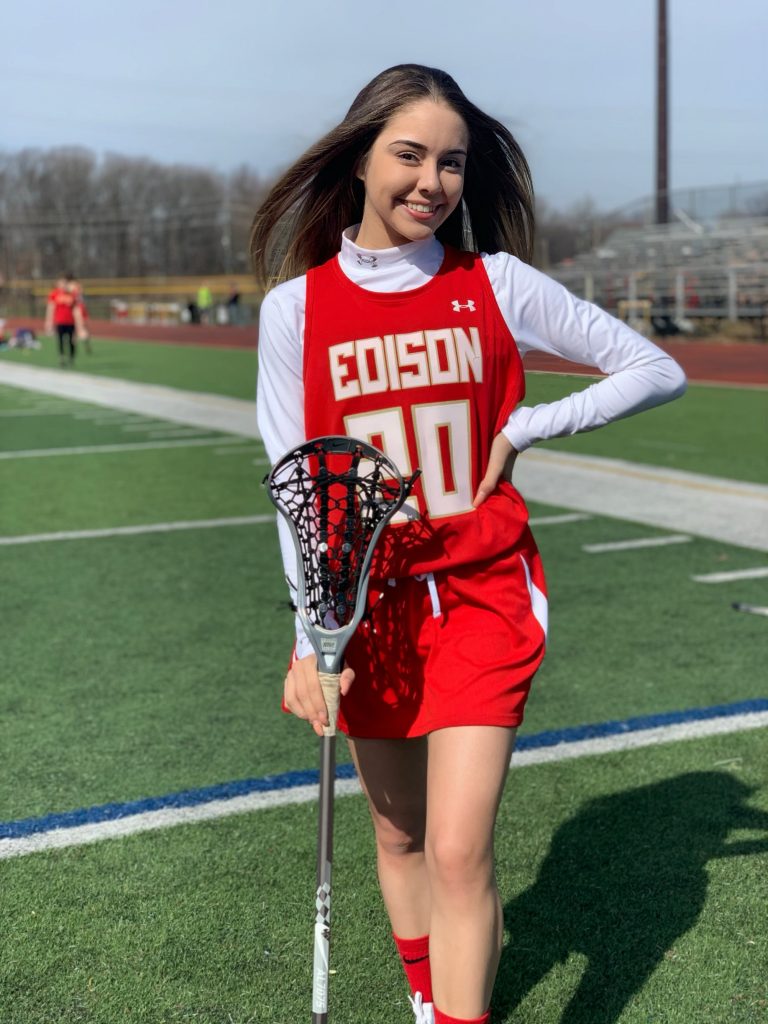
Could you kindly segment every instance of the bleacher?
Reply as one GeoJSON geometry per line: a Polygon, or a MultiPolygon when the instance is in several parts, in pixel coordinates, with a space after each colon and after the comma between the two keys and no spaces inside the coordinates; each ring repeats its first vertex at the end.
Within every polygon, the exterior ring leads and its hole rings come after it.
{"type": "MultiPolygon", "coordinates": [[[[617,226],[598,246],[548,271],[572,291],[618,315],[652,324],[657,333],[678,333],[702,328],[704,321],[751,322],[760,338],[765,338],[765,321],[768,314],[768,215],[754,216],[731,205],[718,214],[697,220],[683,207],[675,204],[673,195],[671,224],[657,225],[638,222],[617,226]]],[[[768,184],[763,192],[768,206],[768,184]]]]}

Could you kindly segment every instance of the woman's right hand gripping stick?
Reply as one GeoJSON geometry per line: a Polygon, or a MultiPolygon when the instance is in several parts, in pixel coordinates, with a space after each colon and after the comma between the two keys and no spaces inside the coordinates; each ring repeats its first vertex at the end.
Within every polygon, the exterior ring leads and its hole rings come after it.
{"type": "MultiPolygon", "coordinates": [[[[322,736],[324,727],[329,724],[328,713],[319,679],[316,656],[312,654],[303,658],[294,660],[285,679],[284,692],[284,701],[286,708],[296,716],[309,722],[317,735],[322,736]]],[[[341,696],[346,695],[354,680],[354,671],[346,666],[341,673],[341,696]]]]}

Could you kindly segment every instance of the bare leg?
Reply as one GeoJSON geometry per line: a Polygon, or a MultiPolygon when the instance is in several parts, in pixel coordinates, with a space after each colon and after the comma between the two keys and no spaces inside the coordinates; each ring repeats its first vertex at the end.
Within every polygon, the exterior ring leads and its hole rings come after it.
{"type": "Polygon", "coordinates": [[[430,955],[435,1003],[445,1013],[461,1018],[477,1018],[487,1010],[500,956],[503,926],[501,905],[496,884],[493,854],[493,829],[514,743],[515,730],[501,727],[471,726],[439,730],[429,735],[428,805],[425,853],[431,895],[430,955]]]}
{"type": "Polygon", "coordinates": [[[417,938],[430,933],[430,893],[425,861],[424,844],[426,813],[427,742],[425,737],[411,740],[349,739],[349,745],[372,815],[376,837],[378,876],[383,897],[394,933],[402,938],[417,938]]]}

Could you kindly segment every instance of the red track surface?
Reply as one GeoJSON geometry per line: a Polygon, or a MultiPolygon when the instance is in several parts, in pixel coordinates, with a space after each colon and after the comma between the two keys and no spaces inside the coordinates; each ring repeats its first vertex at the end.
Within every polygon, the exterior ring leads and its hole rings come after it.
{"type": "MultiPolygon", "coordinates": [[[[256,348],[258,332],[255,324],[248,327],[234,327],[214,325],[146,325],[126,324],[104,320],[88,320],[90,333],[95,337],[135,340],[195,346],[240,348],[256,348]]],[[[43,328],[43,321],[16,317],[7,319],[6,329],[14,329],[19,326],[30,326],[39,334],[43,328]]]]}
{"type": "MultiPolygon", "coordinates": [[[[731,342],[726,339],[708,340],[689,339],[684,341],[669,341],[660,343],[682,366],[690,380],[750,385],[768,385],[768,343],[731,342]]],[[[257,343],[257,326],[235,327],[211,325],[195,325],[161,326],[124,324],[93,320],[89,325],[93,336],[131,340],[140,340],[183,345],[199,345],[211,347],[254,348],[257,343]]],[[[531,353],[525,360],[526,369],[543,371],[594,374],[594,369],[543,354],[531,353]]],[[[12,317],[7,323],[7,328],[30,325],[39,333],[42,328],[41,322],[12,317]]]]}
{"type": "MultiPolygon", "coordinates": [[[[689,380],[746,385],[768,385],[768,344],[760,343],[730,342],[725,339],[719,341],[690,339],[685,341],[668,341],[656,342],[675,359],[683,368],[689,380]]],[[[595,374],[594,368],[587,367],[544,354],[531,352],[525,359],[525,369],[566,373],[595,374]]]]}

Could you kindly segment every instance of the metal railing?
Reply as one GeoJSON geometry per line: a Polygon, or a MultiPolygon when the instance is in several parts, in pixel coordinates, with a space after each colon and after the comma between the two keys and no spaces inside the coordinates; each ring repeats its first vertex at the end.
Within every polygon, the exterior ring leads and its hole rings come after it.
{"type": "Polygon", "coordinates": [[[714,317],[732,320],[767,316],[768,303],[768,263],[743,266],[663,269],[653,268],[623,272],[612,270],[598,271],[573,268],[556,268],[549,273],[571,291],[613,313],[617,313],[620,301],[649,300],[653,315],[670,314],[679,317],[714,317]]]}

